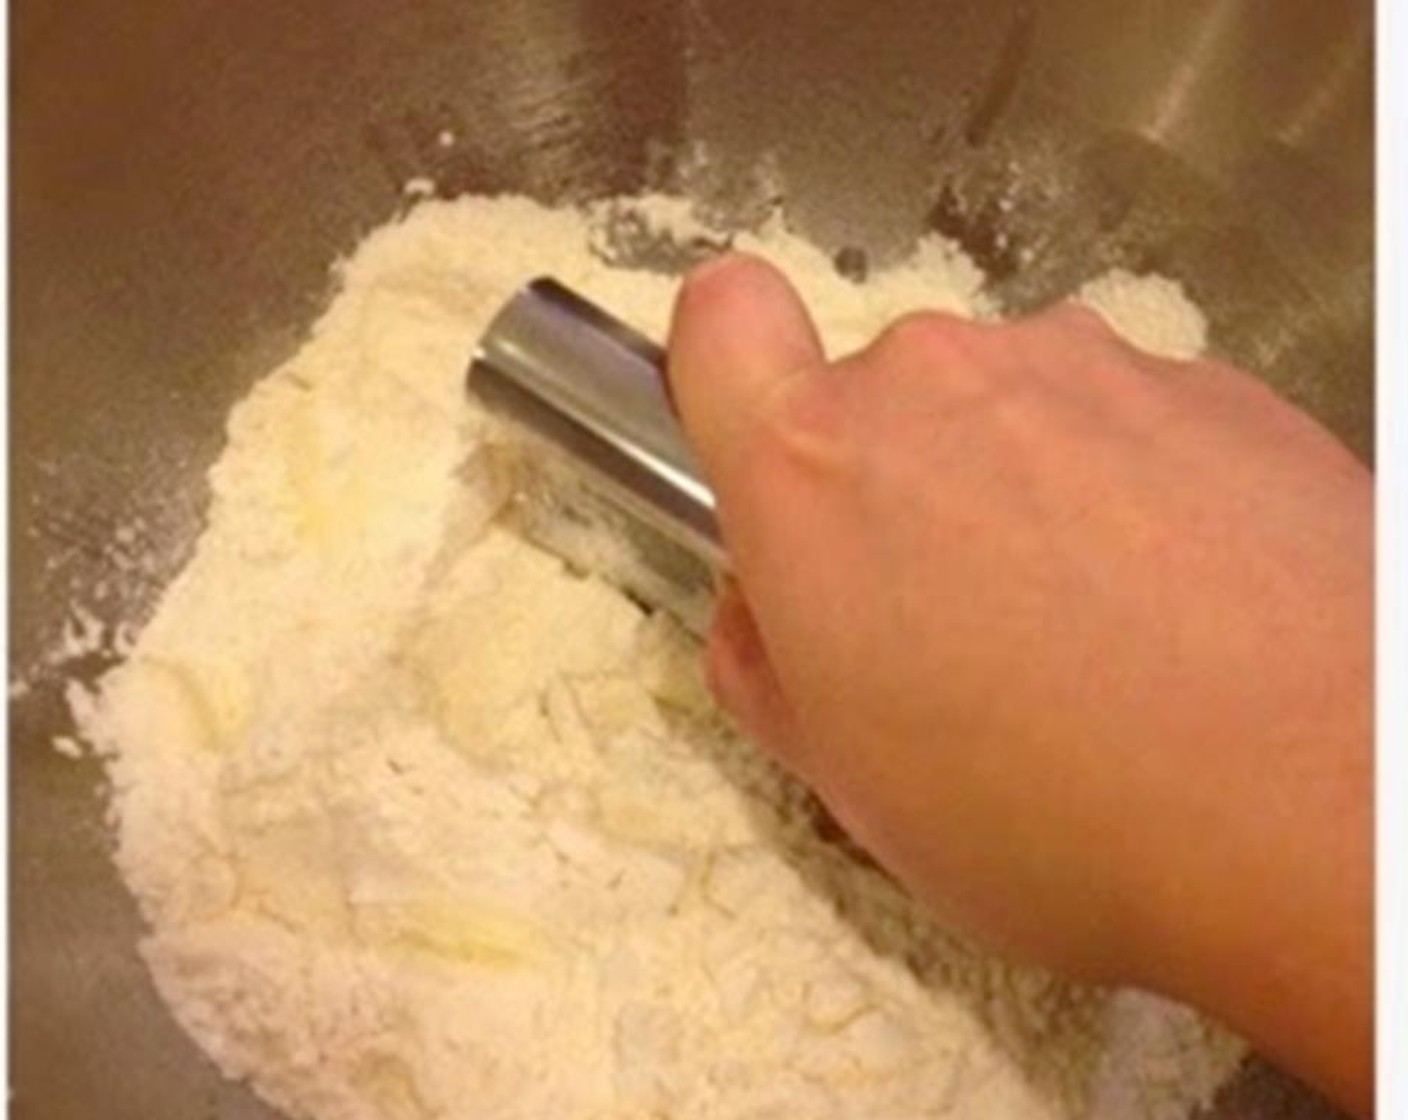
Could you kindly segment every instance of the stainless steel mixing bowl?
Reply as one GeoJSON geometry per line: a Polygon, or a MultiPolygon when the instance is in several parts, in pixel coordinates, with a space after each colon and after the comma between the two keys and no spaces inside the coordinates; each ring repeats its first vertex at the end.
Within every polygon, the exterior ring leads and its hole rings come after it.
{"type": "MultiPolygon", "coordinates": [[[[707,143],[711,168],[690,174],[692,188],[735,213],[756,199],[760,161],[785,188],[795,224],[823,244],[892,258],[926,228],[953,235],[992,273],[997,291],[1015,307],[1035,305],[1115,262],[1175,274],[1210,313],[1219,345],[1315,411],[1363,456],[1370,456],[1372,295],[1372,6],[1369,0],[848,0],[420,0],[413,4],[295,0],[256,5],[203,0],[18,0],[13,9],[12,635],[15,671],[30,669],[56,637],[75,597],[112,619],[148,604],[198,528],[205,467],[219,450],[223,415],[257,376],[288,352],[329,292],[327,264],[396,208],[407,177],[432,176],[442,191],[521,189],[552,200],[629,190],[675,177],[689,144],[707,143]],[[146,577],[110,581],[109,542],[134,517],[159,561],[146,577]]],[[[138,921],[108,862],[95,763],[63,760],[48,744],[66,725],[54,681],[42,678],[11,706],[13,1114],[43,1118],[268,1117],[243,1088],[224,1084],[163,1012],[135,954],[138,921]]],[[[1320,1105],[1256,1068],[1220,1101],[1219,1115],[1323,1115],[1320,1105]]]]}

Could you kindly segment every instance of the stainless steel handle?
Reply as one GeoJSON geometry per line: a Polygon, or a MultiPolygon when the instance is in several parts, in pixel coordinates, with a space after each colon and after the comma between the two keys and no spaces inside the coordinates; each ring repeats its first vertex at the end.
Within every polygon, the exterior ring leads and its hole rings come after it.
{"type": "Polygon", "coordinates": [[[468,383],[470,391],[490,409],[507,415],[550,441],[594,477],[605,481],[632,512],[712,566],[722,566],[724,557],[713,497],[687,445],[669,400],[664,368],[664,352],[647,338],[555,280],[537,278],[515,295],[491,322],[474,357],[468,383]]]}

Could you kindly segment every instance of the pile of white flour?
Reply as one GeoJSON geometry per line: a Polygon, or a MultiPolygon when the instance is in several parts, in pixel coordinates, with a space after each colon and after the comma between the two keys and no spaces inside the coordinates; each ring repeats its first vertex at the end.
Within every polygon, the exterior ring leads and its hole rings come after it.
{"type": "MultiPolygon", "coordinates": [[[[109,762],[119,865],[151,929],[141,949],[173,1014],[222,1069],[295,1117],[340,1120],[921,1118],[1180,1117],[1208,1098],[1237,1062],[1242,1047],[1184,1010],[1138,994],[1089,992],[989,960],[935,928],[888,881],[815,835],[810,800],[727,728],[701,687],[695,647],[674,625],[517,538],[494,518],[501,496],[476,456],[484,428],[463,390],[468,355],[491,314],[526,278],[549,272],[657,337],[664,332],[675,281],[610,265],[591,251],[593,216],[510,197],[427,204],[370,236],[338,272],[340,293],[297,356],[264,380],[230,416],[227,449],[212,472],[208,529],[127,658],[91,693],[71,693],[84,736],[109,762]]],[[[833,353],[859,345],[896,314],[922,306],[983,315],[982,275],[949,245],[929,240],[908,263],[856,285],[776,223],[738,243],[781,264],[816,310],[833,353]]],[[[1122,316],[1157,317],[1152,336],[1196,350],[1203,324],[1177,291],[1116,280],[1122,316]]],[[[619,204],[645,228],[688,233],[685,204],[658,198],[619,204]]]]}

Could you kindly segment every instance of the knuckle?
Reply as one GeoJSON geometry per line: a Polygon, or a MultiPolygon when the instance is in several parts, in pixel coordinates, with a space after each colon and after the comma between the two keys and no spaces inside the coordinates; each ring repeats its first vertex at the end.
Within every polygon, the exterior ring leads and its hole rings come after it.
{"type": "Polygon", "coordinates": [[[945,353],[970,342],[978,326],[970,321],[946,312],[927,310],[907,313],[895,320],[880,333],[873,348],[880,354],[923,355],[938,352],[945,353]]]}
{"type": "Polygon", "coordinates": [[[1021,340],[1033,356],[1044,357],[1052,353],[1107,353],[1112,350],[1123,353],[1128,348],[1122,337],[1113,329],[1102,315],[1088,306],[1072,301],[1053,306],[1013,324],[1015,337],[1021,340]]]}
{"type": "Polygon", "coordinates": [[[1069,300],[1049,310],[1045,315],[1053,325],[1081,332],[1087,336],[1091,336],[1108,341],[1119,341],[1120,337],[1102,314],[1086,304],[1073,300],[1069,300]]]}
{"type": "Polygon", "coordinates": [[[925,311],[905,315],[890,325],[865,354],[858,365],[888,382],[909,384],[917,391],[964,399],[988,395],[1009,381],[1011,359],[995,328],[943,312],[925,311]]]}

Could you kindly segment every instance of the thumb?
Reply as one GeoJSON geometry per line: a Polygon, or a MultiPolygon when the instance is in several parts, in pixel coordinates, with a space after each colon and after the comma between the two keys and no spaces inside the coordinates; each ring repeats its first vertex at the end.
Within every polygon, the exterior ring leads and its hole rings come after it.
{"type": "Polygon", "coordinates": [[[742,254],[727,254],[695,269],[686,277],[676,301],[670,335],[667,368],[671,390],[692,447],[713,487],[725,493],[732,491],[730,472],[738,457],[732,454],[761,414],[771,391],[794,375],[823,364],[824,356],[816,328],[796,291],[782,273],[762,259],[742,254]]]}

